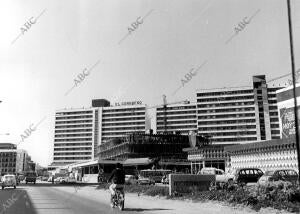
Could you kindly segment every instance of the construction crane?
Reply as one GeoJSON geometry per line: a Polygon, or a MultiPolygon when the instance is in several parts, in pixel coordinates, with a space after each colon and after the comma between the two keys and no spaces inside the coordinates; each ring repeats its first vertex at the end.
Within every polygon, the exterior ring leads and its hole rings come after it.
{"type": "Polygon", "coordinates": [[[162,95],[163,99],[163,104],[147,107],[147,109],[157,108],[159,107],[163,107],[163,113],[164,117],[163,115],[164,123],[164,132],[167,132],[167,107],[168,105],[177,104],[183,103],[184,104],[190,104],[190,101],[186,100],[179,101],[168,103],[167,104],[167,100],[166,95],[162,95]]]}

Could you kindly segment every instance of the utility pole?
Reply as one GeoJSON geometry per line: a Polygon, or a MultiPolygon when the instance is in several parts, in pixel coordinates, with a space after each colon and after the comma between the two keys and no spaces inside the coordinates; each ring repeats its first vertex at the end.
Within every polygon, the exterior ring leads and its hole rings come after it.
{"type": "Polygon", "coordinates": [[[292,21],[291,17],[291,13],[290,0],[287,0],[288,18],[289,29],[290,49],[291,61],[292,75],[293,89],[294,101],[294,105],[295,125],[295,135],[296,141],[295,139],[297,152],[298,168],[298,179],[300,182],[300,151],[299,136],[299,132],[298,113],[298,109],[297,100],[296,87],[295,68],[294,56],[293,39],[292,21]]]}

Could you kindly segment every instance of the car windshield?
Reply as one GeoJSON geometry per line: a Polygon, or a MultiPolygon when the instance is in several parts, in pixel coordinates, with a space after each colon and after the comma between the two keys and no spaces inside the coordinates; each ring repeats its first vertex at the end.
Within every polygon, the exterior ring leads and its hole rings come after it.
{"type": "Polygon", "coordinates": [[[273,175],[275,171],[266,171],[264,175],[267,176],[272,176],[273,175]]]}
{"type": "Polygon", "coordinates": [[[204,169],[203,171],[202,169],[202,174],[215,174],[215,170],[213,169],[204,169]]]}
{"type": "Polygon", "coordinates": [[[4,176],[5,179],[9,179],[9,180],[14,178],[14,176],[4,176]]]}

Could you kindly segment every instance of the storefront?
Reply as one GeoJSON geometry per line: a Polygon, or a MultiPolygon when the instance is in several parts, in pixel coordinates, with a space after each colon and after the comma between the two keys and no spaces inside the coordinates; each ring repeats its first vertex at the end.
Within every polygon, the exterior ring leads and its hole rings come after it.
{"type": "Polygon", "coordinates": [[[191,170],[192,174],[197,174],[202,168],[207,167],[212,167],[220,169],[225,170],[228,168],[229,158],[228,154],[224,151],[224,147],[233,144],[227,144],[223,145],[210,145],[200,148],[197,147],[185,149],[186,152],[188,152],[188,160],[190,161],[191,165],[191,170]]]}

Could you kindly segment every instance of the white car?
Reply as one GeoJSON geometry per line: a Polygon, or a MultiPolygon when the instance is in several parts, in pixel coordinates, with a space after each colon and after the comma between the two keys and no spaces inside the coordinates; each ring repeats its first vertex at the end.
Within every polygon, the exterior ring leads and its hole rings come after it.
{"type": "Polygon", "coordinates": [[[149,177],[145,177],[139,176],[138,180],[138,184],[141,185],[155,185],[155,183],[154,179],[153,179],[149,177]]]}
{"type": "Polygon", "coordinates": [[[58,177],[54,179],[54,183],[60,183],[62,181],[62,177],[58,177]]]}
{"type": "Polygon", "coordinates": [[[135,177],[137,176],[131,175],[125,175],[125,184],[131,185],[132,184],[137,184],[138,182],[137,178],[135,177]]]}
{"type": "Polygon", "coordinates": [[[4,175],[1,179],[2,190],[6,187],[14,187],[15,190],[16,188],[17,183],[16,179],[16,176],[14,175],[4,175]]]}
{"type": "Polygon", "coordinates": [[[202,168],[200,172],[198,172],[198,174],[209,175],[215,175],[216,177],[216,183],[228,183],[233,182],[234,176],[233,174],[225,173],[224,170],[219,169],[211,167],[212,168],[202,168]]]}

